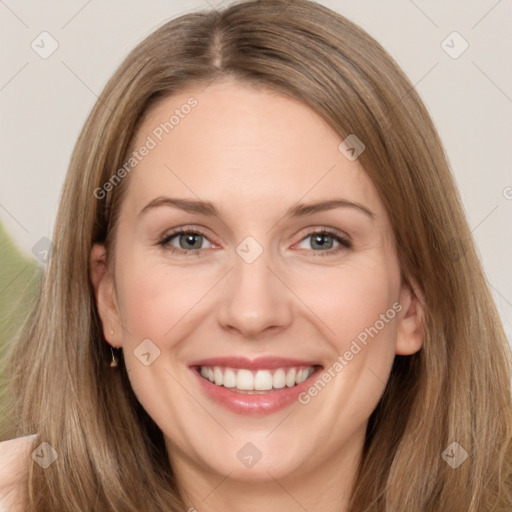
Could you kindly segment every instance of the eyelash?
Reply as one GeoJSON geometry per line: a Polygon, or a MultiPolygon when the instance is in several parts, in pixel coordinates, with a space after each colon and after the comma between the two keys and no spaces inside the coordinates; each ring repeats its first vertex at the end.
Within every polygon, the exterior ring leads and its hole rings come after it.
{"type": "MultiPolygon", "coordinates": [[[[181,228],[166,234],[157,244],[174,254],[179,254],[187,256],[200,256],[202,249],[186,250],[172,246],[169,242],[178,235],[187,234],[199,235],[208,238],[205,232],[197,228],[189,229],[185,228],[181,228]]],[[[329,235],[337,241],[340,245],[338,248],[321,251],[313,251],[316,256],[326,256],[336,254],[342,250],[352,248],[352,244],[348,239],[341,236],[335,229],[329,228],[316,228],[300,239],[299,243],[311,236],[317,234],[329,235]]]]}

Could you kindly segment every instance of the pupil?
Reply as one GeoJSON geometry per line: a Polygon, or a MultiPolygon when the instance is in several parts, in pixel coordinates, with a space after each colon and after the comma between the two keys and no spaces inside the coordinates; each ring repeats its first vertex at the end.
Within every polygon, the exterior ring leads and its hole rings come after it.
{"type": "MultiPolygon", "coordinates": [[[[188,234],[186,235],[182,235],[183,238],[185,238],[185,243],[193,246],[195,245],[197,246],[197,242],[196,238],[200,237],[202,235],[192,234],[188,234]]],[[[198,247],[193,247],[194,248],[199,248],[201,247],[201,243],[200,241],[198,247]]],[[[190,249],[190,247],[185,247],[181,247],[185,249],[190,249]]]]}
{"type": "Polygon", "coordinates": [[[324,235],[320,234],[315,236],[314,243],[318,244],[319,247],[323,248],[328,247],[326,248],[331,248],[332,244],[332,240],[330,244],[324,240],[332,237],[329,236],[331,235],[324,235]]]}

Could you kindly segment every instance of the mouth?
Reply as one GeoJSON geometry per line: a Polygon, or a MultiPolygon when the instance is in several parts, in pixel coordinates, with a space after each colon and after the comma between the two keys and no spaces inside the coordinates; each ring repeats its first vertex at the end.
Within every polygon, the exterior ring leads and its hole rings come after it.
{"type": "Polygon", "coordinates": [[[254,360],[243,358],[230,357],[204,360],[196,362],[189,367],[196,376],[199,382],[200,388],[209,400],[231,411],[241,415],[260,416],[276,412],[296,402],[299,394],[310,386],[318,373],[322,371],[323,366],[316,362],[294,360],[282,358],[267,357],[254,360]]]}
{"type": "Polygon", "coordinates": [[[272,370],[266,369],[252,370],[244,368],[239,369],[219,366],[199,366],[198,370],[200,374],[204,379],[217,386],[222,386],[230,389],[234,392],[252,394],[261,394],[276,391],[285,388],[292,388],[300,384],[306,380],[315,372],[316,366],[303,367],[282,367],[272,370]]]}

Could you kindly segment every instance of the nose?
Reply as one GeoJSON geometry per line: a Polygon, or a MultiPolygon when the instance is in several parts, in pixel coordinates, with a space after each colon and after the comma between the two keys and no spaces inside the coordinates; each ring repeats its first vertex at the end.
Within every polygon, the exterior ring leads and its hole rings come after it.
{"type": "Polygon", "coordinates": [[[280,274],[277,262],[273,261],[266,250],[259,257],[250,264],[235,252],[233,268],[224,281],[222,291],[222,301],[218,311],[218,321],[223,329],[236,333],[245,338],[255,340],[267,335],[273,331],[281,331],[291,324],[293,311],[292,306],[293,294],[287,286],[285,276],[280,274]]]}

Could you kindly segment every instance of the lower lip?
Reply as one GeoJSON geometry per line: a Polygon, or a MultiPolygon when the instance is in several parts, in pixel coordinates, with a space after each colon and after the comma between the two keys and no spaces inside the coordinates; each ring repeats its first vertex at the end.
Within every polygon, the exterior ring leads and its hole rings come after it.
{"type": "Polygon", "coordinates": [[[203,378],[200,374],[197,368],[190,368],[199,380],[200,385],[207,396],[213,401],[233,412],[237,414],[251,416],[261,416],[271,414],[283,409],[298,400],[298,395],[309,387],[312,381],[322,369],[320,367],[315,369],[311,376],[302,383],[290,388],[286,387],[281,389],[270,391],[266,393],[257,393],[253,394],[237,392],[223,386],[218,386],[203,378]]]}

